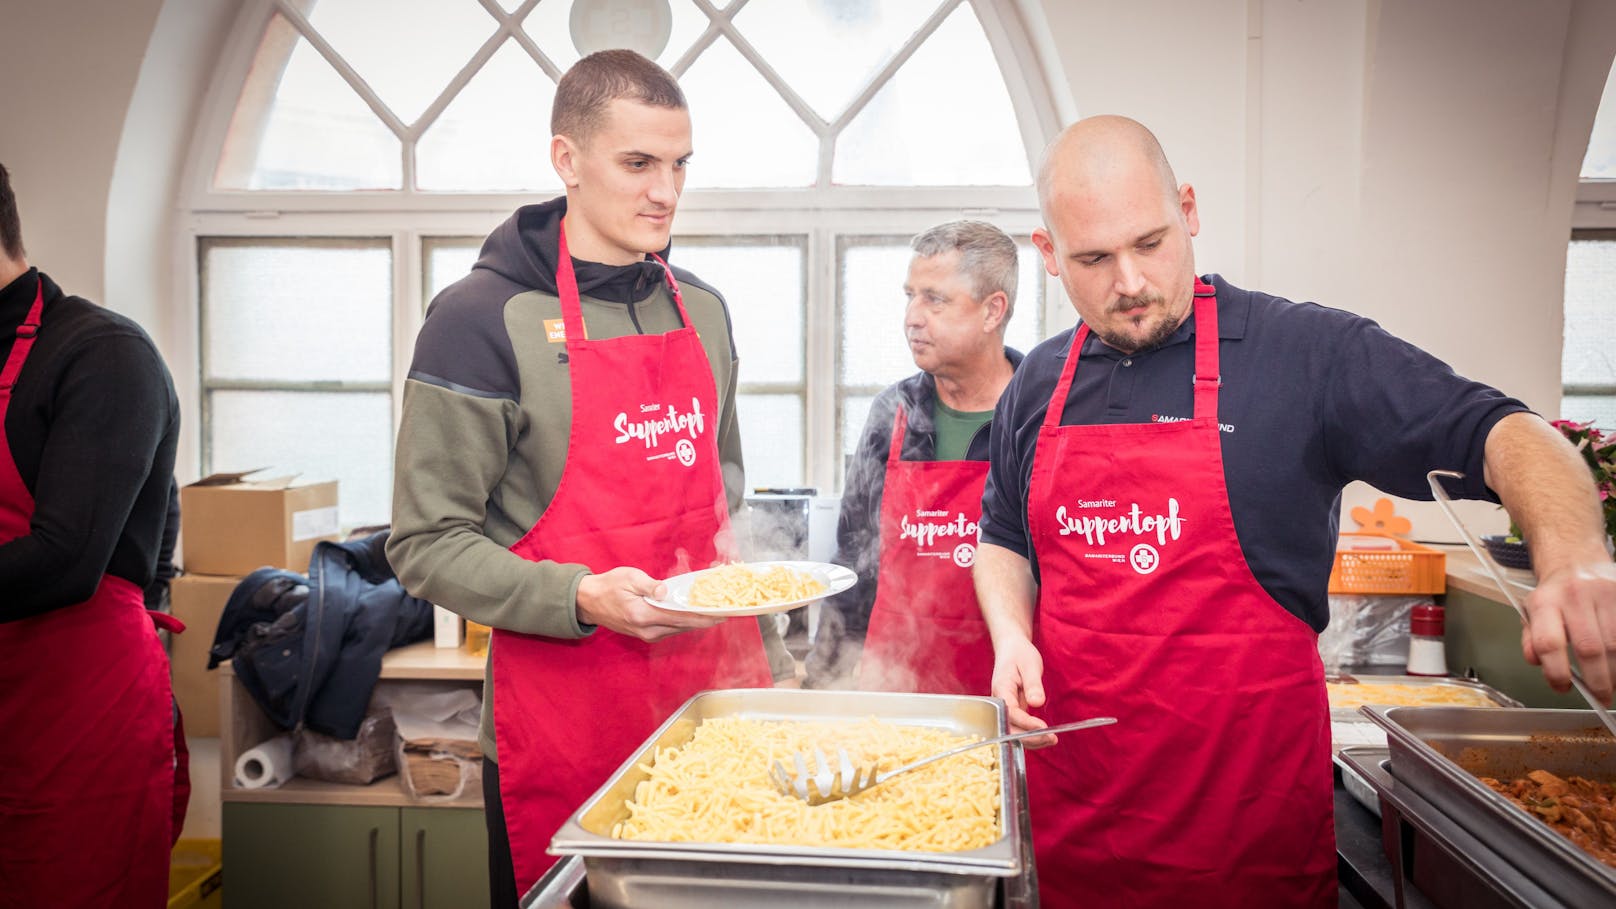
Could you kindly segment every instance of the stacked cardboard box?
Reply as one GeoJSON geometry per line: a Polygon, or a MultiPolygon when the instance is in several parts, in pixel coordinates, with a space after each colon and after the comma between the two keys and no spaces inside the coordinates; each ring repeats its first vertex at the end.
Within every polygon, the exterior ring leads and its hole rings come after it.
{"type": "Polygon", "coordinates": [[[181,489],[181,561],[186,572],[171,583],[172,613],[188,627],[186,632],[173,638],[171,657],[173,687],[189,736],[214,737],[219,735],[220,690],[218,673],[206,669],[218,621],[230,596],[245,575],[263,566],[306,572],[315,543],[338,538],[336,481],[297,485],[289,477],[258,481],[247,481],[248,473],[214,474],[181,489]]]}

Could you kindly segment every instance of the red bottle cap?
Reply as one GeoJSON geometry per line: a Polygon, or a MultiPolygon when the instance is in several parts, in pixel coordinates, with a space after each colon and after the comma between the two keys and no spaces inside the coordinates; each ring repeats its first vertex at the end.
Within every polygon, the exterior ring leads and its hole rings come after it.
{"type": "Polygon", "coordinates": [[[1411,633],[1420,636],[1440,637],[1444,636],[1444,612],[1443,607],[1433,604],[1421,604],[1413,607],[1411,618],[1411,633]]]}

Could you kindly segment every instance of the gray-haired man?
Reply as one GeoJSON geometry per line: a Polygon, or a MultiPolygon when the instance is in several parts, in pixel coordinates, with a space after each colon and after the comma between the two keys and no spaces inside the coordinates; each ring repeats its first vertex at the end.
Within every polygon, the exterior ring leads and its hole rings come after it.
{"type": "Polygon", "coordinates": [[[982,492],[987,473],[988,427],[995,405],[1022,357],[1004,345],[1004,330],[1013,311],[1017,279],[1017,249],[1010,237],[990,223],[965,220],[945,223],[915,236],[907,280],[904,331],[914,361],[921,371],[883,390],[875,399],[848,474],[839,520],[837,562],[857,572],[859,584],[826,604],[807,664],[806,685],[987,695],[993,666],[992,648],[971,584],[982,492]]]}

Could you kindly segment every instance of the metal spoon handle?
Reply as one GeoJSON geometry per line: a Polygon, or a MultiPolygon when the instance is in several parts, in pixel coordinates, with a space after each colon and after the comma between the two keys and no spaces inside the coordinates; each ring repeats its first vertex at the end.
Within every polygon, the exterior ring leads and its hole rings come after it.
{"type": "MultiPolygon", "coordinates": [[[[1528,614],[1514,592],[1515,583],[1503,577],[1493,560],[1476,540],[1451,506],[1451,499],[1440,482],[1439,478],[1463,479],[1464,473],[1447,470],[1433,470],[1426,475],[1436,501],[1453,524],[1482,566],[1489,574],[1518,614],[1523,627],[1531,627],[1528,614]]],[[[1616,719],[1587,686],[1577,665],[1568,655],[1568,662],[1573,686],[1595,712],[1604,726],[1616,737],[1616,719]]]]}
{"type": "Polygon", "coordinates": [[[1015,733],[971,743],[951,749],[903,766],[888,772],[877,774],[874,782],[878,783],[898,774],[980,747],[1039,736],[1113,724],[1118,721],[1113,717],[1101,717],[1057,726],[1015,733]]]}

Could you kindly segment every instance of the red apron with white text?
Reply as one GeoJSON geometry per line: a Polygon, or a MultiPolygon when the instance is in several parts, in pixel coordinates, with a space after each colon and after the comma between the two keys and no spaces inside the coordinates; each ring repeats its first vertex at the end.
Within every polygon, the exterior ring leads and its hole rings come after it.
{"type": "MultiPolygon", "coordinates": [[[[566,463],[554,498],[531,530],[510,549],[523,558],[585,564],[594,573],[634,565],[657,579],[710,566],[730,553],[728,510],[716,443],[717,397],[711,368],[670,270],[663,266],[684,326],[664,334],[588,340],[563,226],[556,275],[565,328],[571,386],[572,416],[566,463]]],[[[499,780],[519,894],[525,892],[555,860],[544,853],[554,832],[670,714],[699,690],[772,685],[772,678],[755,618],[746,618],[707,629],[684,632],[651,644],[600,627],[587,638],[568,640],[494,630],[491,651],[499,780]]]]}
{"type": "Polygon", "coordinates": [[[1039,714],[1052,725],[1097,715],[1115,715],[1119,722],[1026,755],[1042,906],[1334,907],[1337,895],[1328,710],[1314,631],[1272,599],[1252,574],[1238,543],[1228,501],[1217,413],[1219,378],[1217,314],[1213,288],[1197,281],[1193,419],[1173,423],[1061,426],[1060,419],[1088,328],[1078,330],[1038,437],[1028,496],[1029,523],[1041,576],[1033,640],[1043,659],[1047,705],[1039,714]]]}
{"type": "Polygon", "coordinates": [[[900,456],[907,423],[906,411],[900,406],[896,413],[882,493],[879,580],[859,669],[860,689],[956,694],[989,695],[994,659],[991,641],[975,595],[971,572],[975,557],[982,498],[989,466],[987,461],[903,461],[900,456]]]}
{"type": "MultiPolygon", "coordinates": [[[[168,900],[169,851],[183,820],[188,785],[181,743],[178,751],[167,660],[144,604],[142,590],[128,580],[105,574],[89,601],[0,625],[0,907],[162,907],[168,900]]],[[[17,471],[4,430],[12,389],[37,335],[43,304],[43,282],[0,375],[0,543],[28,535],[35,502],[17,471]]]]}

